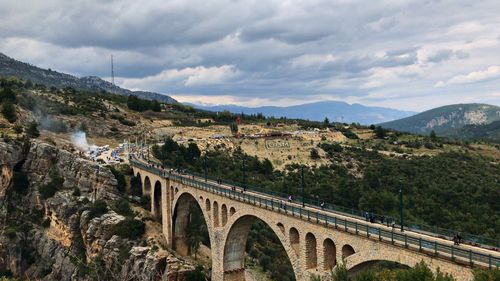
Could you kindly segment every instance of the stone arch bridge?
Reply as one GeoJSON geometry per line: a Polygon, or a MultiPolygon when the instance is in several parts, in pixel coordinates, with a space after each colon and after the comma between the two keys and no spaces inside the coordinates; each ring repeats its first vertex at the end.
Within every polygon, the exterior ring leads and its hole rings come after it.
{"type": "Polygon", "coordinates": [[[279,239],[291,263],[296,279],[300,281],[308,281],[313,276],[325,276],[338,264],[343,260],[348,269],[360,268],[374,261],[392,261],[403,265],[412,266],[423,260],[433,269],[452,274],[459,281],[471,280],[473,266],[485,267],[500,266],[500,254],[496,251],[466,245],[454,246],[451,241],[407,230],[403,232],[380,224],[371,224],[361,219],[337,212],[321,210],[311,206],[285,202],[280,198],[274,198],[270,195],[249,191],[241,192],[240,187],[235,191],[229,186],[190,175],[176,173],[160,169],[137,159],[130,160],[134,174],[140,179],[143,194],[151,196],[151,212],[161,221],[163,233],[170,247],[183,256],[189,254],[186,238],[186,227],[189,222],[190,208],[195,203],[201,208],[208,229],[212,255],[212,281],[245,280],[244,268],[245,248],[248,233],[254,221],[260,219],[270,227],[279,239]]]}

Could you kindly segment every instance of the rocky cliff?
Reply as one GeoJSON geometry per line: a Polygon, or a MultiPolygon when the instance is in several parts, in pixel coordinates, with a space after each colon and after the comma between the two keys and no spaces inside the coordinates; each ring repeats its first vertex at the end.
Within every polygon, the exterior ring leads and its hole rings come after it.
{"type": "MultiPolygon", "coordinates": [[[[190,269],[190,266],[177,259],[160,247],[163,242],[144,237],[133,239],[120,237],[115,230],[117,224],[126,219],[109,208],[115,201],[124,198],[117,188],[117,181],[109,168],[79,158],[74,154],[44,143],[36,141],[22,143],[11,141],[7,143],[0,140],[0,275],[8,275],[35,280],[173,280],[190,269]],[[94,202],[106,202],[104,211],[96,214],[94,202]],[[48,193],[49,187],[54,189],[48,193]]],[[[156,229],[160,229],[152,219],[147,217],[147,212],[134,212],[135,219],[146,221],[147,234],[151,234],[156,229]]]]}

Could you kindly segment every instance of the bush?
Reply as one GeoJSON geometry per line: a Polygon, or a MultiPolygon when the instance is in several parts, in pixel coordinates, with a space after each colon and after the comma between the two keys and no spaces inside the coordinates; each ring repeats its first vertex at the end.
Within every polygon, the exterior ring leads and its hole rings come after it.
{"type": "Polygon", "coordinates": [[[55,194],[59,189],[59,187],[63,185],[64,179],[58,174],[57,170],[53,169],[52,169],[49,174],[51,180],[48,184],[44,185],[39,188],[39,192],[42,198],[42,199],[46,199],[50,198],[55,195],[55,194]]]}
{"type": "Polygon", "coordinates": [[[319,156],[318,150],[313,148],[312,150],[311,148],[310,155],[311,159],[320,159],[320,154],[319,156]]]}
{"type": "Polygon", "coordinates": [[[199,265],[194,269],[196,270],[192,271],[191,271],[186,274],[186,281],[203,281],[207,280],[207,278],[203,270],[203,267],[199,265]]]}
{"type": "Polygon", "coordinates": [[[9,100],[6,101],[2,103],[1,112],[2,114],[8,122],[13,123],[17,120],[17,116],[15,108],[13,103],[9,100]]]}
{"type": "Polygon", "coordinates": [[[474,272],[474,281],[495,281],[500,280],[500,268],[493,268],[489,270],[484,270],[476,269],[474,272]]]}
{"type": "Polygon", "coordinates": [[[92,205],[89,210],[90,210],[89,217],[90,219],[101,216],[107,212],[107,205],[105,201],[100,200],[96,200],[92,205]]]}
{"type": "Polygon", "coordinates": [[[53,183],[51,182],[49,183],[40,187],[39,188],[39,192],[42,199],[47,199],[53,197],[58,190],[58,187],[53,183]]]}
{"type": "Polygon", "coordinates": [[[110,165],[110,169],[114,176],[117,181],[117,188],[119,192],[123,194],[124,193],[126,192],[126,182],[124,174],[120,171],[111,166],[110,165]]]}
{"type": "Polygon", "coordinates": [[[126,238],[134,240],[140,237],[144,234],[145,230],[145,226],[144,222],[130,218],[126,218],[126,219],[118,223],[114,228],[114,234],[115,234],[123,238],[126,238]]]}
{"type": "Polygon", "coordinates": [[[359,138],[355,133],[348,129],[344,131],[342,131],[342,134],[346,137],[350,139],[359,139],[359,138]]]}
{"type": "Polygon", "coordinates": [[[121,124],[132,127],[133,126],[137,125],[136,124],[135,122],[128,120],[123,117],[119,117],[119,119],[118,119],[121,124]]]}
{"type": "Polygon", "coordinates": [[[0,102],[7,101],[14,102],[12,103],[16,102],[16,95],[14,91],[13,91],[11,87],[4,87],[0,92],[0,102]]]}
{"type": "Polygon", "coordinates": [[[128,217],[133,215],[133,212],[128,201],[125,199],[121,199],[117,201],[116,201],[113,207],[113,210],[117,213],[124,216],[128,217]]]}
{"type": "Polygon", "coordinates": [[[81,194],[81,192],[79,188],[77,187],[73,188],[73,190],[72,195],[76,197],[80,196],[81,194]]]}
{"type": "Polygon", "coordinates": [[[142,195],[144,196],[141,196],[140,204],[142,208],[147,209],[145,210],[149,210],[151,207],[151,201],[150,196],[146,195],[142,195]]]}
{"type": "Polygon", "coordinates": [[[37,129],[38,125],[36,122],[31,122],[33,123],[30,123],[26,131],[27,136],[31,138],[36,138],[40,136],[40,134],[38,128],[37,129]]]}

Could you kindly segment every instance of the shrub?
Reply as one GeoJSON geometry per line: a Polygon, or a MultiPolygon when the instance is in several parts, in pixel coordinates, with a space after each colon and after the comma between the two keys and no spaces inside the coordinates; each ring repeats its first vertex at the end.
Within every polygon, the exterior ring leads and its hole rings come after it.
{"type": "Polygon", "coordinates": [[[96,200],[92,205],[89,210],[90,210],[89,217],[90,218],[100,217],[101,216],[107,212],[107,205],[105,201],[100,200],[96,200]]]}
{"type": "Polygon", "coordinates": [[[47,199],[53,197],[58,190],[58,187],[52,182],[49,183],[40,187],[39,188],[39,192],[42,199],[47,199]]]}
{"type": "Polygon", "coordinates": [[[310,150],[310,155],[311,159],[315,159],[315,160],[320,158],[320,156],[318,152],[318,150],[313,148],[313,149],[310,150]]]}
{"type": "Polygon", "coordinates": [[[359,139],[359,138],[355,133],[348,129],[342,132],[342,134],[346,137],[350,139],[359,139]]]}
{"type": "Polygon", "coordinates": [[[134,240],[140,237],[144,234],[145,230],[145,226],[144,222],[130,218],[126,218],[126,219],[118,223],[114,228],[114,234],[115,234],[123,238],[126,238],[134,240]]]}
{"type": "Polygon", "coordinates": [[[31,138],[36,138],[40,136],[40,134],[38,128],[38,124],[35,122],[31,122],[33,123],[30,123],[26,131],[27,136],[31,138]]]}
{"type": "Polygon", "coordinates": [[[47,199],[55,195],[55,194],[59,189],[59,187],[63,184],[64,180],[58,173],[56,169],[52,169],[49,173],[51,180],[48,184],[44,185],[39,188],[39,192],[42,198],[43,199],[47,199]]]}
{"type": "Polygon", "coordinates": [[[73,188],[73,190],[72,195],[76,197],[80,196],[81,194],[81,192],[79,188],[77,187],[73,188]]]}
{"type": "Polygon", "coordinates": [[[13,128],[14,130],[17,134],[21,134],[23,131],[23,127],[19,125],[15,125],[13,128]]]}
{"type": "Polygon", "coordinates": [[[126,182],[124,174],[120,171],[111,166],[110,165],[110,169],[114,176],[117,181],[117,188],[119,192],[123,194],[124,193],[126,192],[126,182]]]}
{"type": "Polygon", "coordinates": [[[474,271],[474,281],[487,281],[500,280],[500,268],[493,268],[489,270],[485,270],[477,269],[474,271]]]}
{"type": "Polygon", "coordinates": [[[141,199],[140,203],[141,207],[147,210],[148,210],[152,207],[151,206],[150,196],[146,195],[143,195],[142,197],[141,195],[141,199]]]}
{"type": "Polygon", "coordinates": [[[116,201],[113,207],[113,210],[117,213],[124,216],[128,217],[133,215],[133,212],[128,201],[125,199],[121,199],[117,201],[116,201]]]}
{"type": "Polygon", "coordinates": [[[192,271],[191,271],[186,274],[186,281],[203,281],[207,280],[207,278],[203,270],[203,267],[199,265],[194,269],[196,270],[192,271]]]}
{"type": "Polygon", "coordinates": [[[17,120],[17,116],[15,108],[13,103],[9,100],[6,101],[2,103],[1,112],[2,114],[8,122],[13,123],[17,120]]]}
{"type": "Polygon", "coordinates": [[[136,123],[132,121],[128,120],[121,116],[118,119],[119,122],[124,125],[129,126],[131,127],[136,125],[136,123]]]}

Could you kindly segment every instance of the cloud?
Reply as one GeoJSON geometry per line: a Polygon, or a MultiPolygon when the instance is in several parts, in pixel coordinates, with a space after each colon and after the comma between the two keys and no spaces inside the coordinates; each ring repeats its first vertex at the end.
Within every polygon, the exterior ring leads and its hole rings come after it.
{"type": "Polygon", "coordinates": [[[175,85],[179,86],[194,87],[221,84],[238,77],[239,71],[232,65],[223,65],[219,67],[207,67],[201,66],[178,69],[165,70],[158,74],[138,79],[139,78],[133,78],[129,79],[120,78],[116,81],[127,88],[139,90],[149,90],[153,89],[159,91],[163,88],[167,88],[175,85]]]}
{"type": "Polygon", "coordinates": [[[302,55],[298,57],[293,58],[290,62],[292,67],[304,67],[319,66],[328,63],[333,62],[337,59],[331,54],[305,54],[307,55],[302,55]]]}
{"type": "Polygon", "coordinates": [[[476,83],[489,80],[500,78],[500,66],[489,66],[486,70],[474,71],[464,75],[458,75],[451,78],[445,82],[440,80],[437,84],[436,82],[436,87],[442,87],[447,85],[460,84],[465,84],[476,83]]]}
{"type": "Polygon", "coordinates": [[[391,1],[372,1],[368,6],[365,1],[326,0],[291,1],[269,0],[263,5],[261,1],[252,0],[172,1],[154,0],[143,2],[128,0],[76,0],[18,1],[0,0],[0,51],[19,60],[81,76],[94,75],[109,77],[110,70],[109,57],[114,54],[116,80],[121,86],[178,95],[208,97],[232,96],[236,102],[251,100],[256,103],[309,101],[314,98],[337,99],[368,104],[386,103],[404,109],[427,109],[440,96],[451,104],[468,95],[480,103],[485,89],[500,93],[500,84],[489,83],[490,77],[478,70],[488,71],[493,62],[500,61],[500,20],[498,13],[500,2],[495,0],[474,1],[458,0],[424,1],[413,0],[391,1]],[[449,90],[443,86],[472,80],[459,89],[449,90]]]}

